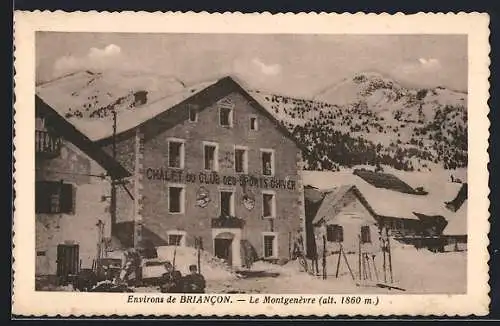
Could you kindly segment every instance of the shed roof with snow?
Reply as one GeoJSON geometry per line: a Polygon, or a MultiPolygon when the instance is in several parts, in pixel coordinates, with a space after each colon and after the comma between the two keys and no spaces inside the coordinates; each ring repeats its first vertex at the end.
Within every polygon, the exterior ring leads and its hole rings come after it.
{"type": "Polygon", "coordinates": [[[331,189],[327,191],[315,216],[313,220],[313,224],[319,223],[321,221],[337,215],[337,214],[342,207],[338,207],[340,206],[345,195],[351,192],[355,195],[370,213],[374,220],[376,218],[376,214],[358,189],[355,185],[341,185],[341,186],[331,189]]]}
{"type": "Polygon", "coordinates": [[[354,185],[363,196],[377,215],[381,217],[391,217],[407,219],[418,220],[416,213],[429,216],[443,216],[448,220],[453,214],[444,205],[444,197],[432,194],[424,195],[409,194],[383,188],[378,188],[356,175],[349,171],[333,172],[304,171],[302,175],[304,184],[313,186],[325,191],[333,187],[344,185],[354,185]]]}

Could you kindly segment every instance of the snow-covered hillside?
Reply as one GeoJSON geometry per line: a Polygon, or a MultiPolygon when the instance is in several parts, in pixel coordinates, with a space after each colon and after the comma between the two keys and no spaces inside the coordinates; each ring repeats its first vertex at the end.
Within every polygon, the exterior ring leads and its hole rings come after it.
{"type": "Polygon", "coordinates": [[[325,91],[318,95],[315,100],[303,100],[282,96],[253,91],[252,95],[284,124],[292,133],[309,147],[315,154],[305,158],[311,169],[337,170],[341,167],[359,164],[367,164],[371,165],[386,164],[402,170],[428,170],[434,164],[438,164],[448,169],[467,167],[467,94],[450,90],[440,87],[433,89],[412,89],[406,88],[391,80],[375,73],[360,73],[336,86],[325,91]]]}

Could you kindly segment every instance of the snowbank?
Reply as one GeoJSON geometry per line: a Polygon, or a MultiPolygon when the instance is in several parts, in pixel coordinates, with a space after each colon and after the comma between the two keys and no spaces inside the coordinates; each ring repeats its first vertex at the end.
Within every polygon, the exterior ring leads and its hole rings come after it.
{"type": "MultiPolygon", "coordinates": [[[[193,264],[197,266],[197,251],[195,248],[187,247],[162,246],[157,247],[158,261],[169,261],[173,263],[174,251],[176,251],[175,262],[175,267],[184,275],[189,273],[189,266],[193,264]]],[[[200,266],[201,272],[207,281],[212,280],[229,280],[237,277],[223,261],[213,256],[209,253],[205,251],[200,251],[200,266]]]]}

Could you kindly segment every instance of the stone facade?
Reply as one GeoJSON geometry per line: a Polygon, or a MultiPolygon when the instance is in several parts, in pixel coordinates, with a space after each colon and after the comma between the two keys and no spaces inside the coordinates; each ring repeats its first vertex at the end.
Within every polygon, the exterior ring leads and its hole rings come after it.
{"type": "Polygon", "coordinates": [[[135,220],[135,236],[142,238],[131,242],[143,241],[157,245],[169,245],[169,234],[183,234],[182,244],[193,247],[198,239],[202,238],[204,250],[215,253],[215,237],[232,237],[231,258],[233,266],[241,263],[240,244],[244,242],[251,245],[260,258],[285,259],[289,257],[293,236],[303,228],[303,189],[299,174],[301,151],[294,142],[277,128],[276,122],[251,105],[245,96],[234,90],[222,98],[197,111],[196,121],[184,120],[145,140],[142,133],[137,131],[135,136],[119,140],[117,147],[119,161],[130,170],[134,171],[133,184],[135,196],[135,209],[122,199],[118,203],[119,221],[135,220]],[[184,161],[181,168],[169,168],[169,142],[173,140],[182,142],[184,161]],[[228,227],[232,220],[221,220],[221,191],[232,192],[232,213],[236,224],[228,227]],[[172,214],[169,210],[169,186],[182,187],[182,212],[172,214]],[[205,171],[204,145],[208,143],[217,147],[216,171],[205,171]],[[247,165],[244,173],[235,172],[235,148],[246,148],[247,165]],[[272,176],[263,175],[262,160],[262,151],[273,151],[274,172],[272,176]],[[274,195],[274,214],[272,218],[263,217],[263,193],[274,195]],[[232,106],[232,123],[230,127],[219,125],[220,107],[232,106]],[[264,239],[267,235],[268,246],[273,238],[273,254],[264,253],[264,239]],[[130,218],[130,208],[134,213],[134,217],[130,218]],[[200,201],[201,194],[206,202],[200,201]]]}
{"type": "Polygon", "coordinates": [[[97,225],[100,219],[104,224],[103,236],[110,238],[110,226],[109,201],[107,197],[110,193],[110,180],[97,177],[106,173],[99,165],[70,143],[63,140],[60,153],[57,157],[36,159],[36,178],[37,184],[48,181],[59,182],[71,185],[73,206],[71,212],[59,213],[36,213],[36,275],[55,275],[57,271],[58,245],[78,245],[79,250],[78,259],[82,268],[91,268],[97,253],[97,245],[99,237],[99,229],[97,225]]]}

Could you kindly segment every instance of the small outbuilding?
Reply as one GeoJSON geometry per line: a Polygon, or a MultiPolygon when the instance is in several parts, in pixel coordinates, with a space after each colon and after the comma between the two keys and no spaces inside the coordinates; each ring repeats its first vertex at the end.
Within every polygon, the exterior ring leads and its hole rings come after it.
{"type": "Polygon", "coordinates": [[[325,237],[327,254],[338,251],[341,244],[346,253],[354,253],[359,251],[361,245],[361,252],[370,252],[380,251],[380,233],[375,213],[356,186],[352,185],[343,185],[326,191],[324,197],[312,223],[314,229],[315,241],[319,252],[323,253],[323,237],[325,237]]]}

